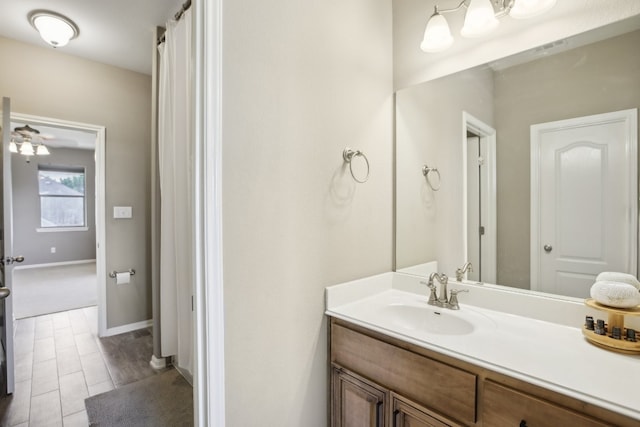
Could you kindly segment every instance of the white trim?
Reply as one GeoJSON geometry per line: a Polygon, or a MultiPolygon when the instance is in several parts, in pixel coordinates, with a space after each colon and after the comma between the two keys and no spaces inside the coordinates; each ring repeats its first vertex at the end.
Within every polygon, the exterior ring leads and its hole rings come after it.
{"type": "Polygon", "coordinates": [[[45,125],[63,127],[96,133],[95,156],[95,192],[96,248],[96,261],[98,308],[98,336],[103,336],[107,329],[106,308],[106,247],[105,243],[106,237],[106,183],[105,167],[106,157],[106,128],[102,126],[77,122],[36,116],[16,113],[12,113],[11,118],[15,120],[33,122],[45,125]]]}
{"type": "Polygon", "coordinates": [[[166,359],[165,357],[161,357],[159,358],[152,354],[151,359],[149,363],[151,367],[155,370],[160,370],[165,368],[166,366],[166,359]]]}
{"type": "Polygon", "coordinates": [[[223,0],[213,0],[202,2],[195,2],[193,7],[194,61],[194,92],[195,108],[194,112],[195,162],[195,248],[195,293],[194,409],[195,426],[224,427],[225,421],[224,311],[222,221],[222,15],[223,0]]]}
{"type": "Polygon", "coordinates": [[[634,275],[638,274],[638,188],[638,151],[637,147],[638,131],[637,121],[638,109],[624,110],[531,125],[530,130],[531,193],[530,230],[530,259],[531,267],[530,276],[531,280],[530,289],[536,291],[540,291],[540,266],[539,250],[541,246],[540,223],[540,176],[539,172],[540,164],[540,134],[552,130],[557,130],[583,126],[608,123],[614,121],[624,121],[627,125],[628,138],[625,142],[625,150],[628,162],[626,166],[630,184],[628,190],[628,200],[634,201],[629,208],[629,228],[630,232],[627,241],[620,244],[626,244],[629,252],[628,266],[634,275]]]}
{"type": "Polygon", "coordinates": [[[44,233],[53,232],[80,232],[78,231],[84,232],[89,230],[89,228],[87,227],[53,227],[49,228],[36,228],[36,232],[46,232],[44,233]]]}
{"type": "Polygon", "coordinates": [[[146,328],[152,326],[152,319],[142,321],[123,325],[111,328],[107,328],[101,336],[102,337],[107,337],[117,335],[124,333],[146,328]]]}
{"type": "Polygon", "coordinates": [[[191,373],[187,370],[180,367],[175,364],[173,366],[188,383],[193,387],[193,377],[191,373]]]}
{"type": "Polygon", "coordinates": [[[79,260],[59,262],[49,263],[36,264],[26,265],[14,265],[14,270],[21,270],[26,269],[41,268],[61,266],[83,264],[96,263],[96,259],[88,259],[86,260],[79,260]]]}
{"type": "Polygon", "coordinates": [[[463,110],[462,115],[462,155],[463,163],[462,167],[463,177],[462,205],[463,219],[463,253],[465,263],[468,259],[468,241],[467,237],[468,233],[467,196],[468,189],[467,178],[467,131],[469,130],[478,135],[487,145],[487,157],[485,160],[488,172],[488,181],[487,186],[490,190],[486,196],[487,200],[487,208],[489,217],[486,221],[488,233],[486,235],[486,251],[492,259],[488,270],[484,269],[483,282],[495,283],[497,276],[497,218],[496,155],[496,130],[467,112],[463,110]]]}

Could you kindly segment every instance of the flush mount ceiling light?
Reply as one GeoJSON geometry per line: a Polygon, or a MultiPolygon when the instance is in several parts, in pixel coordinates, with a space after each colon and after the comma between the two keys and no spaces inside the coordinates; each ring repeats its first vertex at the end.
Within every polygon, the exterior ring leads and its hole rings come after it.
{"type": "Polygon", "coordinates": [[[517,19],[525,19],[537,16],[548,11],[555,5],[557,0],[492,0],[462,0],[456,7],[449,9],[439,9],[437,4],[427,24],[422,42],[420,46],[424,52],[437,52],[445,50],[453,44],[453,38],[448,23],[442,14],[454,12],[466,8],[464,23],[461,33],[462,37],[470,38],[480,37],[490,32],[498,26],[500,18],[507,15],[517,19]],[[496,13],[493,3],[499,9],[496,13]]]}
{"type": "Polygon", "coordinates": [[[68,18],[55,12],[44,10],[37,10],[29,13],[28,18],[32,26],[39,32],[42,39],[50,45],[54,47],[60,47],[64,46],[72,39],[76,38],[79,34],[79,30],[76,24],[68,18]]]}

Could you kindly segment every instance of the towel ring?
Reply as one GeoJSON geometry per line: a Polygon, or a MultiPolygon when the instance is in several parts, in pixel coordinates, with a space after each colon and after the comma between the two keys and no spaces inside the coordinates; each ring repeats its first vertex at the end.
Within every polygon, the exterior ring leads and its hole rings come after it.
{"type": "Polygon", "coordinates": [[[370,166],[367,158],[363,152],[359,150],[353,150],[349,148],[345,148],[343,151],[343,158],[345,162],[349,164],[350,173],[355,181],[359,183],[363,183],[367,182],[368,178],[369,178],[370,166]],[[366,171],[367,169],[366,175],[363,180],[358,179],[354,173],[352,166],[352,161],[354,157],[362,157],[366,164],[366,171]]]}
{"type": "Polygon", "coordinates": [[[437,191],[440,189],[441,183],[441,177],[440,173],[438,169],[434,167],[430,167],[426,165],[424,165],[422,169],[422,173],[425,177],[428,185],[433,191],[437,191]],[[430,172],[434,172],[437,176],[437,187],[433,185],[433,184],[429,176],[430,172]]]}

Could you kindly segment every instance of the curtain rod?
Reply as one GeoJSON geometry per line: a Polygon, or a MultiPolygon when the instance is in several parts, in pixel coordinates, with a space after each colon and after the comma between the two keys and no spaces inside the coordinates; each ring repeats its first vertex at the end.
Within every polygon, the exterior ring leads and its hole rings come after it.
{"type": "Polygon", "coordinates": [[[176,21],[180,19],[183,15],[185,12],[185,11],[189,9],[191,5],[191,0],[187,0],[181,7],[181,8],[174,16],[174,17],[176,21]]]}
{"type": "MultiPolygon", "coordinates": [[[[179,21],[187,10],[191,7],[191,0],[187,0],[181,7],[179,11],[174,15],[174,20],[179,21]]],[[[165,34],[163,33],[161,37],[157,40],[157,44],[159,45],[165,41],[165,34]]]]}

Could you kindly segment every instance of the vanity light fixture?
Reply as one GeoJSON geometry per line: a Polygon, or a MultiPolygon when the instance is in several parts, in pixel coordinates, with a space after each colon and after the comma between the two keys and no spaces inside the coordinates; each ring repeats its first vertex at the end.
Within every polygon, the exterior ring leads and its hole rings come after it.
{"type": "Polygon", "coordinates": [[[76,38],[79,34],[79,30],[76,24],[68,18],[58,13],[46,10],[36,10],[29,13],[28,18],[32,26],[37,30],[44,41],[55,48],[65,46],[72,39],[76,38]]]}
{"type": "Polygon", "coordinates": [[[555,5],[557,0],[492,0],[462,0],[456,7],[449,9],[439,9],[437,5],[427,23],[422,42],[420,46],[423,51],[429,53],[442,51],[453,45],[453,38],[448,23],[442,14],[446,13],[455,12],[465,7],[466,10],[461,36],[468,38],[480,37],[490,32],[498,26],[499,18],[508,15],[516,19],[525,19],[537,16],[548,11],[555,5]],[[496,12],[493,4],[497,5],[498,11],[496,12]]]}

